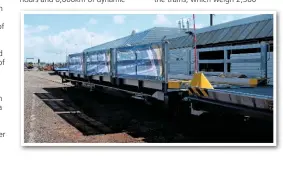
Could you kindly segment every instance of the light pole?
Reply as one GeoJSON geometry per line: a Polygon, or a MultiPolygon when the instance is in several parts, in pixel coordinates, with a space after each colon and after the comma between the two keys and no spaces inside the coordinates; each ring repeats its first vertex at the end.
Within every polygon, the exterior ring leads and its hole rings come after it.
{"type": "Polygon", "coordinates": [[[69,40],[66,40],[65,54],[66,55],[65,59],[66,57],[66,63],[68,66],[68,48],[69,40]]]}
{"type": "Polygon", "coordinates": [[[195,65],[195,73],[199,72],[198,71],[198,64],[197,49],[197,42],[196,29],[195,14],[193,14],[193,21],[194,35],[194,51],[195,65]]]}
{"type": "Polygon", "coordinates": [[[91,48],[93,45],[93,40],[94,36],[95,35],[91,34],[90,38],[91,48]]]}
{"type": "Polygon", "coordinates": [[[210,14],[210,26],[213,26],[213,18],[214,14],[210,14]]]}
{"type": "Polygon", "coordinates": [[[187,25],[187,29],[189,30],[189,24],[190,18],[182,18],[178,21],[179,27],[181,30],[185,30],[186,28],[185,24],[184,23],[184,19],[187,25]]]}

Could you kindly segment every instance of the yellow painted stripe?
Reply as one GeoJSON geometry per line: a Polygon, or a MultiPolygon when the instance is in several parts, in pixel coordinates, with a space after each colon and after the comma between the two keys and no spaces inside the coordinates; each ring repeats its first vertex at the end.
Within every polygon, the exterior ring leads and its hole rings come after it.
{"type": "Polygon", "coordinates": [[[192,96],[193,94],[194,96],[194,91],[191,89],[193,88],[189,88],[189,90],[192,96]]]}
{"type": "Polygon", "coordinates": [[[188,91],[189,95],[192,95],[192,93],[189,89],[188,91]]]}
{"type": "Polygon", "coordinates": [[[200,95],[195,87],[192,87],[193,92],[199,96],[200,96],[200,95]]]}
{"type": "Polygon", "coordinates": [[[200,88],[196,87],[195,88],[196,90],[200,96],[204,96],[201,91],[200,88]]]}
{"type": "Polygon", "coordinates": [[[200,90],[205,97],[208,97],[208,95],[204,89],[200,89],[200,90]]]}

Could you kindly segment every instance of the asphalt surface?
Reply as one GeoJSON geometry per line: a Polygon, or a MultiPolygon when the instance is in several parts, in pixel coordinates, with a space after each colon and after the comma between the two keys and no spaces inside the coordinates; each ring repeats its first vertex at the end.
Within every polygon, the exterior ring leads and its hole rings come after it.
{"type": "Polygon", "coordinates": [[[184,115],[176,117],[169,117],[164,115],[164,111],[158,106],[153,106],[147,105],[139,100],[135,100],[103,93],[99,91],[90,91],[81,89],[77,89],[68,84],[64,85],[60,84],[60,78],[52,73],[35,71],[25,71],[25,79],[24,98],[25,102],[24,119],[24,139],[26,143],[137,143],[141,142],[160,143],[255,143],[259,142],[267,143],[273,141],[272,124],[271,122],[253,119],[245,121],[242,117],[227,115],[221,116],[214,114],[206,114],[199,116],[184,115]]]}
{"type": "Polygon", "coordinates": [[[94,122],[94,126],[74,116],[79,114],[81,118],[87,118],[87,116],[75,109],[67,97],[64,97],[61,89],[67,86],[55,82],[60,82],[60,77],[49,75],[45,72],[31,71],[27,71],[25,74],[25,95],[24,99],[25,103],[24,118],[25,129],[24,134],[24,139],[25,143],[81,143],[104,142],[116,142],[115,137],[122,138],[120,142],[138,142],[138,139],[134,139],[125,133],[109,134],[106,137],[104,134],[94,135],[86,135],[86,133],[80,132],[74,125],[82,128],[83,131],[87,131],[92,133],[99,133],[99,129],[94,129],[102,126],[94,122]],[[47,89],[54,89],[56,93],[54,95],[48,92],[47,89]],[[64,116],[73,121],[73,123],[68,123],[64,118],[64,116]],[[62,100],[63,96],[66,100],[62,100]],[[63,111],[61,107],[63,107],[63,111]]]}

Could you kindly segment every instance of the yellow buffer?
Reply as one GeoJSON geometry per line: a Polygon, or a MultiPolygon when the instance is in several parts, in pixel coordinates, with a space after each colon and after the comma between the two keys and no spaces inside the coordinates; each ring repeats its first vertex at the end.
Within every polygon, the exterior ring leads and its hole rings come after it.
{"type": "Polygon", "coordinates": [[[253,86],[254,87],[258,85],[258,79],[250,79],[249,82],[250,86],[253,86]]]}
{"type": "Polygon", "coordinates": [[[181,85],[181,82],[179,81],[169,81],[168,84],[168,88],[173,89],[179,89],[181,85]]]}
{"type": "Polygon", "coordinates": [[[189,80],[190,81],[182,80],[174,80],[176,81],[172,80],[168,82],[168,88],[173,89],[179,89],[183,86],[181,85],[189,85],[191,81],[189,80]]]}
{"type": "Polygon", "coordinates": [[[195,87],[209,89],[214,89],[210,82],[209,81],[205,76],[203,73],[199,72],[200,73],[195,73],[191,82],[191,87],[195,87]]]}

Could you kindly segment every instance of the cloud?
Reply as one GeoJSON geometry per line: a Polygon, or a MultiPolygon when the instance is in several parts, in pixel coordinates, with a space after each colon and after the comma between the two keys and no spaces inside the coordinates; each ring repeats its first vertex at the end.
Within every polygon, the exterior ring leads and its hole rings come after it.
{"type": "Polygon", "coordinates": [[[88,23],[89,24],[93,25],[97,24],[97,20],[95,18],[91,18],[88,23]]]}
{"type": "MultiPolygon", "coordinates": [[[[29,34],[25,34],[24,41],[24,50],[25,58],[30,57],[37,59],[39,58],[42,62],[65,62],[66,58],[66,54],[70,54],[80,52],[87,48],[115,39],[116,38],[107,33],[98,33],[89,31],[85,28],[81,28],[77,29],[73,29],[67,30],[54,34],[40,36],[37,34],[31,33],[29,34]]],[[[26,33],[26,29],[29,30],[29,27],[25,27],[25,33],[26,33]]]]}
{"type": "Polygon", "coordinates": [[[157,14],[154,20],[154,25],[172,25],[172,23],[168,20],[170,19],[166,18],[166,16],[162,14],[158,14],[158,16],[157,14]]]}
{"type": "Polygon", "coordinates": [[[117,15],[113,16],[113,22],[116,24],[123,24],[125,21],[126,16],[120,15],[117,15]]]}
{"type": "Polygon", "coordinates": [[[28,34],[40,33],[40,32],[48,30],[50,27],[46,25],[37,25],[39,26],[26,25],[25,23],[24,27],[25,35],[28,34]]]}

